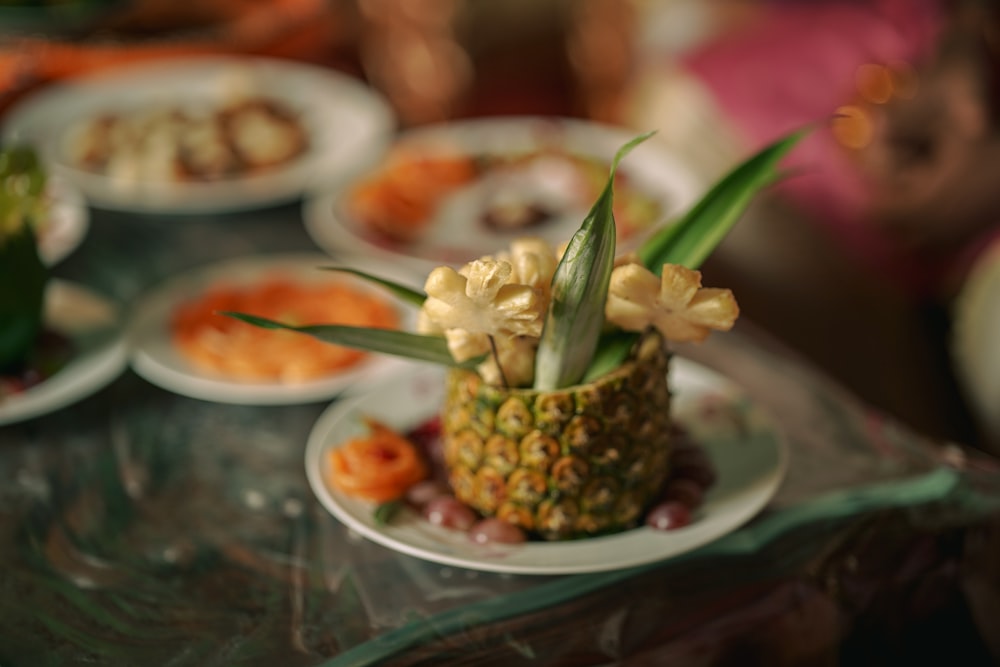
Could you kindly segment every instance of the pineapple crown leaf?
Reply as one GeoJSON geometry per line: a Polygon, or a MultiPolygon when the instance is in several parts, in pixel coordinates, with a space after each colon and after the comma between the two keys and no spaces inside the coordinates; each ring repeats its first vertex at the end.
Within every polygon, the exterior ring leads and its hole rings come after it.
{"type": "Polygon", "coordinates": [[[485,355],[459,362],[454,359],[449,351],[446,340],[439,336],[417,334],[396,330],[340,325],[316,325],[294,326],[257,316],[221,310],[220,314],[266,329],[294,331],[310,335],[322,341],[354,348],[434,363],[439,365],[463,368],[473,368],[485,360],[485,355]]]}
{"type": "Polygon", "coordinates": [[[639,248],[638,253],[641,263],[658,275],[664,264],[679,264],[692,269],[698,268],[725,237],[741,216],[757,192],[779,180],[783,176],[777,167],[779,161],[808,133],[808,129],[800,129],[772,143],[744,162],[738,165],[718,182],[678,221],[661,229],[639,248]]]}
{"type": "Polygon", "coordinates": [[[381,286],[386,289],[402,302],[419,307],[423,304],[428,296],[424,293],[401,284],[354,268],[339,266],[326,266],[319,269],[326,271],[348,273],[381,286]]]}
{"type": "Polygon", "coordinates": [[[634,138],[619,149],[613,159],[605,187],[578,230],[571,239],[552,279],[551,302],[536,355],[535,390],[549,390],[574,384],[582,378],[589,366],[604,326],[604,309],[616,248],[616,228],[613,213],[613,188],[615,173],[620,162],[632,149],[652,136],[652,132],[634,138]]]}
{"type": "MultiPolygon", "coordinates": [[[[694,269],[699,267],[725,237],[740,218],[756,194],[782,177],[782,172],[778,170],[778,162],[810,131],[808,127],[780,138],[737,166],[719,181],[677,223],[665,227],[646,241],[638,250],[640,261],[655,274],[662,274],[663,264],[677,264],[694,269]]],[[[639,335],[615,331],[604,334],[584,379],[592,379],[601,376],[622,364],[639,335]]]]}

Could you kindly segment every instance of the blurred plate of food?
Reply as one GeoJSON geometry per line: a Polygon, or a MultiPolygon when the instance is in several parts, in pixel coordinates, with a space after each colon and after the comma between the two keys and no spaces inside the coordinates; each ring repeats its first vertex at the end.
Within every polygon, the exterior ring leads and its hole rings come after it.
{"type": "MultiPolygon", "coordinates": [[[[219,311],[247,313],[289,324],[337,324],[411,330],[416,317],[383,288],[345,272],[327,271],[322,268],[345,265],[315,253],[243,257],[199,267],[171,278],[138,299],[130,326],[131,365],[136,372],[150,382],[178,394],[221,403],[271,405],[327,401],[342,392],[358,389],[399,370],[411,361],[335,346],[298,332],[266,330],[223,315],[219,311]]],[[[415,278],[396,267],[366,265],[360,267],[414,288],[419,286],[415,278]]]]}
{"type": "Polygon", "coordinates": [[[319,66],[267,58],[243,56],[194,56],[154,61],[111,69],[44,88],[15,105],[8,113],[2,134],[7,141],[36,145],[44,160],[81,191],[90,203],[103,208],[148,213],[199,213],[244,210],[290,201],[319,186],[345,179],[381,154],[395,127],[395,117],[383,98],[360,80],[319,66]]]}
{"type": "Polygon", "coordinates": [[[0,369],[0,424],[12,423],[47,414],[76,402],[94,393],[116,379],[125,368],[127,356],[124,339],[123,312],[119,305],[106,297],[84,286],[54,279],[48,284],[45,294],[43,327],[31,356],[13,368],[0,369]]]}
{"type": "MultiPolygon", "coordinates": [[[[401,135],[374,167],[345,184],[306,196],[303,219],[316,244],[332,253],[382,257],[407,262],[424,270],[439,264],[457,265],[509,245],[512,238],[533,234],[557,243],[571,238],[604,186],[615,150],[640,132],[573,119],[534,117],[513,117],[464,120],[414,128],[401,135]]],[[[703,185],[668,151],[654,140],[637,147],[618,171],[615,188],[615,212],[619,244],[623,250],[637,245],[644,236],[694,202],[703,185]]]]}

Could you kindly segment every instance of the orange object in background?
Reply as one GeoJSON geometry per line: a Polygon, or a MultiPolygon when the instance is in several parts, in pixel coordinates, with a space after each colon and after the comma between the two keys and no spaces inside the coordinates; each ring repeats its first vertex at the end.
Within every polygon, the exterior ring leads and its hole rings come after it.
{"type": "Polygon", "coordinates": [[[353,366],[368,356],[366,352],[324,342],[302,333],[263,329],[220,314],[220,311],[243,312],[293,325],[336,324],[393,329],[398,323],[397,312],[390,304],[366,291],[339,282],[319,283],[300,283],[276,276],[248,286],[216,286],[195,299],[178,307],[171,322],[173,343],[186,359],[199,368],[231,378],[255,381],[300,382],[315,379],[353,366]]]}
{"type": "Polygon", "coordinates": [[[141,0],[134,2],[109,3],[109,8],[88,18],[82,27],[59,26],[51,37],[39,36],[36,31],[24,29],[23,35],[3,24],[3,13],[0,9],[0,29],[5,39],[0,44],[0,114],[23,95],[46,84],[115,67],[181,56],[221,54],[242,54],[285,58],[327,66],[357,74],[353,10],[348,5],[320,0],[216,0],[193,3],[177,3],[170,0],[141,0]],[[61,36],[63,32],[75,34],[73,38],[61,36]]]}
{"type": "Polygon", "coordinates": [[[502,115],[551,115],[589,118],[606,122],[617,122],[619,99],[632,67],[634,13],[631,0],[574,0],[570,2],[475,2],[465,0],[207,0],[185,4],[172,0],[64,0],[57,4],[92,6],[77,23],[36,30],[20,30],[4,17],[16,10],[0,4],[0,115],[20,97],[46,84],[110,68],[159,59],[196,55],[241,54],[286,58],[334,68],[367,82],[389,99],[403,127],[462,118],[502,115]]]}
{"type": "Polygon", "coordinates": [[[369,178],[361,181],[351,191],[349,201],[352,214],[373,230],[394,241],[410,242],[416,240],[431,221],[433,212],[442,199],[460,187],[469,183],[478,175],[474,159],[460,154],[428,155],[413,149],[400,148],[390,153],[384,166],[369,178]]]}

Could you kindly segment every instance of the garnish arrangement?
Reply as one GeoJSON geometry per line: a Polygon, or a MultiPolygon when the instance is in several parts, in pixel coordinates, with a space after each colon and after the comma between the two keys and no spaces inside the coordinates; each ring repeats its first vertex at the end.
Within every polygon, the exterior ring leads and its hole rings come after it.
{"type": "MultiPolygon", "coordinates": [[[[509,250],[475,260],[458,270],[440,266],[429,273],[422,293],[356,270],[348,270],[385,287],[419,309],[417,333],[330,325],[299,326],[240,313],[226,313],[260,327],[298,331],[334,343],[449,366],[440,421],[444,468],[453,495],[483,518],[502,521],[537,539],[562,540],[617,532],[639,525],[670,477],[675,444],[680,438],[670,419],[669,343],[702,340],[712,332],[731,329],[740,309],[730,289],[703,288],[698,267],[725,236],[758,191],[780,178],[777,163],[801,138],[797,132],[770,145],[732,171],[680,220],[657,231],[633,254],[617,257],[613,196],[615,169],[628,152],[651,135],[639,136],[617,151],[606,185],[578,230],[561,251],[534,237],[517,239],[509,250]]],[[[385,459],[397,457],[385,449],[385,459]]]]}

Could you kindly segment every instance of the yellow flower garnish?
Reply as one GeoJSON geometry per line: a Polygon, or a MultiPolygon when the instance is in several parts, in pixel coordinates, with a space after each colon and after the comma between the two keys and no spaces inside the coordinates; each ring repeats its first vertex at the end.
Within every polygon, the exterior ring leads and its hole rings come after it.
{"type": "Polygon", "coordinates": [[[616,267],[612,272],[605,312],[607,320],[625,330],[639,332],[651,325],[660,331],[668,340],[678,342],[700,342],[708,336],[711,330],[726,331],[732,328],[740,311],[731,290],[701,287],[701,273],[679,265],[665,264],[660,278],[639,264],[631,263],[616,267]]]}
{"type": "Polygon", "coordinates": [[[536,338],[541,334],[547,303],[538,289],[531,286],[512,282],[513,268],[509,262],[490,259],[480,259],[467,264],[461,273],[449,267],[438,267],[429,274],[425,284],[427,298],[423,305],[423,316],[441,330],[460,329],[470,333],[481,333],[498,337],[530,336],[536,338]]]}
{"type": "Polygon", "coordinates": [[[459,329],[448,329],[445,334],[449,349],[456,361],[464,361],[489,353],[488,358],[476,367],[477,371],[486,382],[498,386],[529,386],[533,380],[534,374],[535,347],[538,339],[523,336],[494,339],[495,348],[491,347],[489,337],[482,333],[472,333],[459,329]]]}
{"type": "Polygon", "coordinates": [[[511,278],[512,282],[530,286],[541,291],[547,299],[550,289],[553,276],[559,259],[550,243],[540,237],[522,237],[511,241],[510,252],[499,254],[497,259],[510,262],[513,270],[511,278]]]}

